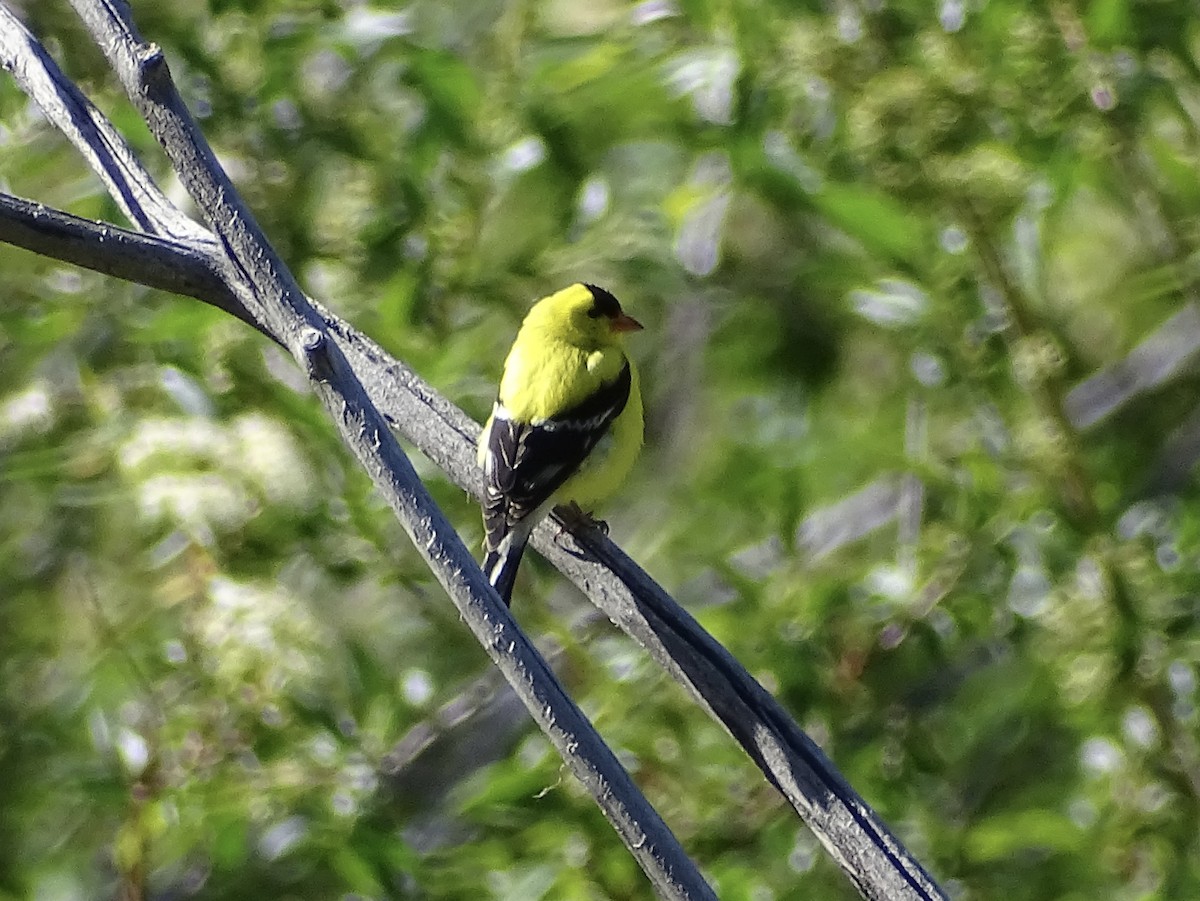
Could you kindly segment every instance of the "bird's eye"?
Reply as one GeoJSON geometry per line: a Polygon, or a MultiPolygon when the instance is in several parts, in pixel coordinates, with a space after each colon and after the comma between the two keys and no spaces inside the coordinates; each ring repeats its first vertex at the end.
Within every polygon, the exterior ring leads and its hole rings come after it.
{"type": "Polygon", "coordinates": [[[619,302],[611,293],[604,289],[590,284],[585,284],[595,300],[586,314],[591,318],[598,318],[603,317],[614,318],[620,315],[622,311],[619,302]]]}

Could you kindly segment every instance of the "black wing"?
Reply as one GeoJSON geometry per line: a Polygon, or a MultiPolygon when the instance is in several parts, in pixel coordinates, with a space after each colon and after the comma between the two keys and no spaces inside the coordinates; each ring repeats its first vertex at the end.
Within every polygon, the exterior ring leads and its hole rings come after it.
{"type": "Polygon", "coordinates": [[[631,390],[631,371],[627,362],[617,378],[580,404],[553,419],[534,424],[518,423],[508,418],[501,406],[497,405],[488,439],[485,473],[484,516],[488,549],[494,549],[511,528],[542,505],[579,467],[625,407],[631,390]]]}

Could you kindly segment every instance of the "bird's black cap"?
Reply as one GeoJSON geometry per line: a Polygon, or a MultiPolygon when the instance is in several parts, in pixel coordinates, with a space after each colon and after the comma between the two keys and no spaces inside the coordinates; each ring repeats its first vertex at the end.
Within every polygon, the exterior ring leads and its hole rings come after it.
{"type": "Polygon", "coordinates": [[[610,318],[614,318],[622,313],[620,302],[607,290],[594,285],[585,283],[584,285],[592,294],[594,298],[594,304],[588,315],[595,317],[604,316],[610,318]]]}

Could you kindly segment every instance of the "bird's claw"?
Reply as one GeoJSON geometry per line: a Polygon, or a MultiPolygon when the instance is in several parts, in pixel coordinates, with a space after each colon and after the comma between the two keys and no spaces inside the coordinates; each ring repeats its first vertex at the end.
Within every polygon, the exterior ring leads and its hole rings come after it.
{"type": "Polygon", "coordinates": [[[559,534],[560,538],[564,531],[591,528],[596,528],[606,537],[610,531],[606,522],[595,517],[588,511],[583,510],[574,500],[564,505],[560,511],[561,528],[559,534]]]}

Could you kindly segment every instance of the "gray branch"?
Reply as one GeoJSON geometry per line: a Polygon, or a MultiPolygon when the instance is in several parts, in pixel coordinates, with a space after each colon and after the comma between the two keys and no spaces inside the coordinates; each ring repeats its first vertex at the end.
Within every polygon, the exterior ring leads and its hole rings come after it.
{"type": "Polygon", "coordinates": [[[212,235],[176,208],[159,189],[118,131],[63,73],[37,40],[4,5],[0,5],[0,52],[4,67],[27,95],[34,99],[49,122],[59,129],[85,158],[131,223],[149,233],[186,240],[199,245],[213,242],[212,235]]]}
{"type": "Polygon", "coordinates": [[[220,266],[206,245],[191,241],[155,237],[82,218],[27,200],[0,193],[0,241],[105,274],[154,288],[200,299],[227,312],[266,334],[226,286],[220,266]]]}
{"type": "MultiPolygon", "coordinates": [[[[136,252],[165,267],[175,255],[181,291],[225,309],[243,305],[241,318],[290,347],[318,383],[318,391],[344,436],[390,502],[471,626],[541,725],[562,750],[564,719],[543,717],[535,692],[553,684],[540,656],[527,657],[525,641],[479,573],[478,568],[427,496],[379,415],[411,441],[459,485],[477,496],[481,487],[473,450],[478,425],[368,338],[307,300],[268,246],[211,154],[170,82],[161,54],[141,42],[128,25],[126,4],[107,0],[72,0],[221,239],[174,242],[143,236],[141,245],[123,238],[112,244],[114,263],[91,259],[35,224],[39,246],[28,236],[16,244],[145,284],[166,276],[138,274],[136,252]],[[211,294],[204,288],[213,271],[221,275],[221,287],[211,294]],[[509,641],[522,646],[518,656],[503,654],[509,641]]],[[[728,729],[827,847],[866,899],[944,898],[943,893],[771,695],[648,576],[606,538],[593,531],[556,538],[560,525],[544,524],[533,544],[586,593],[615,623],[640,643],[728,729]]],[[[659,891],[682,898],[682,871],[644,854],[638,857],[659,891]]],[[[637,857],[640,838],[622,802],[610,817],[637,857]]],[[[563,755],[594,793],[607,794],[596,771],[563,755]]],[[[161,198],[148,221],[175,226],[178,212],[161,198]]],[[[666,847],[683,857],[689,877],[700,878],[667,831],[666,847]]],[[[9,239],[8,207],[0,204],[0,238],[9,239]]],[[[112,235],[113,227],[76,219],[82,235],[89,227],[112,235]]],[[[9,56],[8,23],[0,18],[0,48],[9,56]]],[[[703,881],[692,883],[695,897],[711,896],[703,881]]],[[[19,52],[46,56],[35,42],[19,52]]],[[[64,78],[54,88],[78,93],[64,78]]],[[[608,789],[629,779],[622,771],[608,789]]]]}

